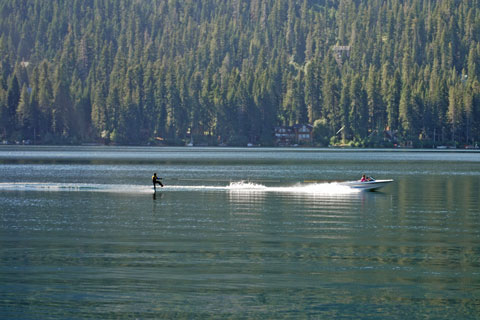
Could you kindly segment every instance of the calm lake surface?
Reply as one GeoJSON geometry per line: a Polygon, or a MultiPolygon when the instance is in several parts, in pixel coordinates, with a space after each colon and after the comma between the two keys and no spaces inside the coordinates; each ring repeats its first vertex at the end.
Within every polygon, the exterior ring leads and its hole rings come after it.
{"type": "Polygon", "coordinates": [[[436,319],[479,319],[480,312],[480,153],[460,151],[285,149],[94,147],[41,147],[1,146],[0,151],[0,318],[5,319],[205,318],[436,319]],[[344,187],[336,182],[360,179],[362,173],[396,181],[377,192],[361,192],[344,187]],[[153,194],[151,180],[154,171],[162,178],[166,187],[153,194]]]}

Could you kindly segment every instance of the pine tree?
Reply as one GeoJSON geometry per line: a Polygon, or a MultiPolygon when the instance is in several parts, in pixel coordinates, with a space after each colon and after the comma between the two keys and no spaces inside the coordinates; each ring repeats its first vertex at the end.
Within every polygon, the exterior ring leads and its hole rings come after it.
{"type": "Polygon", "coordinates": [[[10,134],[16,129],[16,113],[20,99],[20,89],[18,81],[16,75],[12,76],[9,82],[7,94],[7,101],[6,120],[5,127],[6,131],[10,134]]]}
{"type": "Polygon", "coordinates": [[[38,110],[38,117],[37,121],[39,128],[39,133],[43,136],[51,130],[52,115],[53,93],[53,88],[50,77],[51,73],[48,63],[46,61],[42,61],[38,68],[38,78],[37,87],[34,87],[35,96],[37,100],[38,110]]]}
{"type": "Polygon", "coordinates": [[[91,121],[94,129],[96,133],[96,135],[100,136],[104,139],[108,138],[109,132],[107,131],[108,127],[108,118],[106,101],[104,93],[104,85],[100,84],[94,89],[93,97],[93,101],[91,111],[91,121]]]}
{"type": "Polygon", "coordinates": [[[449,123],[451,127],[451,142],[455,143],[457,136],[458,132],[458,126],[459,128],[462,113],[460,101],[460,88],[458,84],[450,86],[449,91],[449,102],[447,115],[449,123]]]}
{"type": "Polygon", "coordinates": [[[369,70],[366,86],[368,105],[368,110],[369,118],[368,122],[372,129],[380,130],[384,130],[386,123],[384,116],[385,114],[385,109],[381,97],[380,87],[380,83],[375,67],[371,66],[369,70]]]}
{"type": "Polygon", "coordinates": [[[321,72],[320,67],[317,61],[311,61],[306,65],[305,82],[305,101],[307,106],[308,112],[308,116],[309,122],[313,123],[317,119],[321,118],[322,109],[321,111],[322,99],[321,90],[322,86],[321,79],[321,72]]]}
{"type": "Polygon", "coordinates": [[[23,139],[34,139],[34,132],[36,115],[35,112],[34,107],[31,101],[29,92],[25,83],[23,87],[22,87],[20,99],[16,112],[18,128],[21,131],[23,139]]]}
{"type": "Polygon", "coordinates": [[[368,108],[366,100],[366,96],[364,91],[362,87],[360,77],[357,75],[353,75],[349,93],[350,99],[350,106],[349,119],[351,127],[350,127],[354,135],[359,138],[367,137],[368,127],[368,108]]]}
{"type": "Polygon", "coordinates": [[[351,103],[350,96],[349,91],[350,93],[350,83],[351,85],[350,75],[348,75],[342,80],[342,84],[339,101],[340,116],[341,120],[341,127],[336,127],[332,128],[338,133],[341,133],[342,139],[342,143],[346,143],[347,140],[351,138],[352,134],[350,119],[350,112],[349,114],[351,103]]]}
{"type": "Polygon", "coordinates": [[[387,112],[387,116],[388,126],[390,130],[395,131],[399,129],[399,107],[401,90],[401,86],[400,75],[398,71],[396,71],[393,77],[391,85],[388,89],[386,98],[387,112]]]}
{"type": "Polygon", "coordinates": [[[72,111],[72,101],[70,93],[70,87],[66,75],[60,67],[57,71],[55,76],[56,80],[53,90],[52,119],[52,132],[57,136],[66,139],[70,136],[73,123],[75,120],[75,116],[72,111]]]}

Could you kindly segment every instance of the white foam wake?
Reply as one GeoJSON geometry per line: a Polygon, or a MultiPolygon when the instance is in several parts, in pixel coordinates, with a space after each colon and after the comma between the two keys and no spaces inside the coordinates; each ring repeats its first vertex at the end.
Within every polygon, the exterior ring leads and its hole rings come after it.
{"type": "Polygon", "coordinates": [[[357,193],[359,190],[353,189],[348,186],[337,183],[325,183],[303,184],[297,184],[290,186],[266,186],[249,182],[232,182],[227,188],[228,190],[238,192],[246,191],[251,192],[269,192],[286,193],[309,194],[334,194],[357,193]]]}
{"type": "MultiPolygon", "coordinates": [[[[360,191],[348,186],[336,183],[297,184],[289,186],[268,186],[261,184],[245,181],[232,182],[226,186],[192,185],[188,186],[184,185],[167,185],[163,188],[157,187],[157,191],[167,192],[172,191],[222,191],[240,193],[267,193],[265,192],[280,193],[313,194],[339,194],[356,193],[360,191]]],[[[0,183],[0,190],[11,191],[34,191],[67,192],[77,191],[78,192],[102,192],[125,193],[152,193],[154,189],[150,186],[125,184],[99,184],[77,183],[58,183],[52,182],[48,183],[32,182],[15,182],[11,183],[0,183]]]]}
{"type": "Polygon", "coordinates": [[[231,182],[226,188],[226,189],[231,190],[235,190],[239,191],[243,190],[252,191],[267,191],[268,189],[269,188],[264,185],[245,181],[241,181],[237,182],[231,182]]]}
{"type": "Polygon", "coordinates": [[[0,183],[0,190],[11,191],[39,191],[62,192],[80,191],[87,192],[102,192],[125,193],[147,193],[151,192],[152,188],[147,186],[139,185],[115,184],[99,184],[77,183],[57,183],[51,182],[47,183],[37,182],[16,182],[12,183],[0,183]]]}

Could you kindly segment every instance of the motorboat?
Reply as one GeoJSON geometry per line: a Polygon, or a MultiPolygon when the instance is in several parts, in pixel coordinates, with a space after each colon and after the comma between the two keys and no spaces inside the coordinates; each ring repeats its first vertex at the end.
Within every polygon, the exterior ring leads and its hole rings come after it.
{"type": "Polygon", "coordinates": [[[352,188],[364,190],[368,191],[372,191],[377,190],[389,184],[394,181],[393,179],[381,180],[376,180],[370,177],[367,181],[357,181],[345,182],[341,184],[348,186],[352,188]]]}

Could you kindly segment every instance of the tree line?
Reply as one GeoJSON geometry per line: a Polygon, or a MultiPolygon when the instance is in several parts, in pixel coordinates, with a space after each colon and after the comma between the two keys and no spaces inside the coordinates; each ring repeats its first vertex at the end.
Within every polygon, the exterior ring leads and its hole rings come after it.
{"type": "Polygon", "coordinates": [[[315,145],[346,144],[361,146],[390,146],[394,144],[428,147],[435,145],[473,145],[480,139],[480,0],[305,0],[301,1],[287,0],[157,0],[147,1],[125,0],[0,0],[0,139],[13,141],[30,140],[39,143],[71,143],[94,142],[126,144],[160,143],[178,145],[192,140],[197,143],[240,145],[253,144],[274,145],[274,127],[308,123],[314,124],[315,145]]]}

